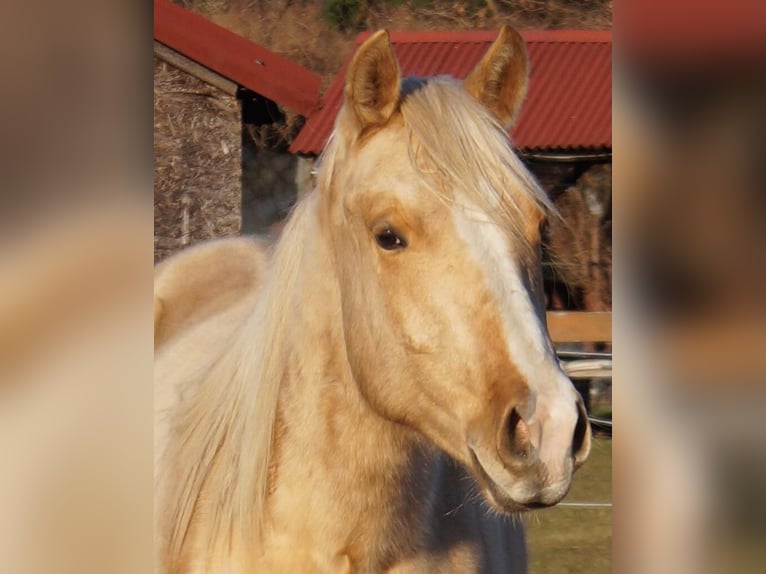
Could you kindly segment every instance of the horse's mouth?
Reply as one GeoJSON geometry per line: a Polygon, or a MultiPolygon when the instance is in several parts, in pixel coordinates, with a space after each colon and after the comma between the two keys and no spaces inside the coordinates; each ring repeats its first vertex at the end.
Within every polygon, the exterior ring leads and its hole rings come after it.
{"type": "Polygon", "coordinates": [[[469,446],[469,450],[472,464],[473,473],[483,493],[485,498],[490,505],[503,512],[508,514],[525,512],[531,510],[553,506],[561,499],[559,498],[550,502],[546,502],[539,497],[533,497],[523,503],[514,499],[493,479],[485,469],[473,448],[469,446]]]}
{"type": "Polygon", "coordinates": [[[499,487],[495,481],[491,478],[481,463],[473,448],[469,447],[472,465],[476,479],[488,502],[493,506],[504,512],[511,513],[516,513],[528,510],[525,506],[517,503],[499,487]]]}

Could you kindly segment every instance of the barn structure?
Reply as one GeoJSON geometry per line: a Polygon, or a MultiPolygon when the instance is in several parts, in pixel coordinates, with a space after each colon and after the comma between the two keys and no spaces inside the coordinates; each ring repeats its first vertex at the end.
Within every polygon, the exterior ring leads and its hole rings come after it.
{"type": "MultiPolygon", "coordinates": [[[[528,46],[531,71],[529,91],[518,121],[510,135],[524,161],[537,176],[564,216],[564,224],[551,223],[546,243],[548,259],[545,269],[550,308],[607,311],[611,305],[611,31],[554,30],[521,32],[528,46]]],[[[477,63],[497,36],[497,31],[450,31],[446,32],[393,32],[390,37],[404,76],[428,76],[444,74],[463,79],[477,63]]],[[[334,119],[342,105],[344,78],[350,55],[323,97],[321,107],[312,113],[289,148],[295,154],[315,156],[321,152],[332,130],[334,119]]],[[[367,32],[357,36],[356,45],[360,44],[371,34],[367,32]]]]}
{"type": "Polygon", "coordinates": [[[160,260],[176,250],[208,238],[265,231],[274,222],[284,217],[296,198],[298,190],[306,187],[309,174],[308,162],[287,152],[288,145],[304,120],[319,104],[320,76],[167,0],[154,0],[155,260],[160,260]]]}

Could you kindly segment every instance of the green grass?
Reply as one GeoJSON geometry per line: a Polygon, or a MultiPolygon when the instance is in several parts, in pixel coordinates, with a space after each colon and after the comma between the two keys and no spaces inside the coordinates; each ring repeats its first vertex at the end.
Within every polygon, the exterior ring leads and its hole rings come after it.
{"type": "MultiPolygon", "coordinates": [[[[579,508],[555,507],[526,515],[525,520],[529,558],[529,574],[606,574],[611,572],[611,531],[612,515],[611,508],[579,508]]],[[[563,502],[612,502],[611,475],[611,463],[612,445],[610,439],[595,439],[589,460],[576,474],[572,488],[563,502]]]]}

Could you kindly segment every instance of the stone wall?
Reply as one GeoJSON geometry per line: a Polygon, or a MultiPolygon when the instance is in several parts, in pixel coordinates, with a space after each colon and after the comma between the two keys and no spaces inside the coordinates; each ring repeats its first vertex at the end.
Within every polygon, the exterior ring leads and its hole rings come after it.
{"type": "Polygon", "coordinates": [[[154,69],[154,171],[155,263],[179,249],[210,238],[235,235],[240,232],[241,210],[241,125],[239,104],[237,99],[166,63],[155,58],[154,69]]]}

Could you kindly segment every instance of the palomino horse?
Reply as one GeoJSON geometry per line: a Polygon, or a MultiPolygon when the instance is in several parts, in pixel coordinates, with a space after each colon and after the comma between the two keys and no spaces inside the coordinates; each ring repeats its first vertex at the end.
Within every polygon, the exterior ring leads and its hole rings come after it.
{"type": "MultiPolygon", "coordinates": [[[[197,294],[183,293],[183,273],[172,273],[172,265],[194,268],[195,251],[169,263],[159,282],[159,328],[166,313],[188,315],[164,330],[155,368],[161,413],[158,422],[158,500],[159,570],[164,573],[429,572],[508,572],[519,567],[518,531],[507,515],[559,502],[569,489],[573,472],[589,456],[590,432],[582,404],[559,365],[547,334],[540,296],[539,227],[550,208],[545,195],[511,150],[506,133],[525,95],[528,74],[526,51],[521,37],[507,26],[468,78],[402,79],[386,31],[376,33],[359,48],[348,69],[344,104],[320,165],[317,188],[296,207],[260,279],[252,273],[261,266],[232,259],[246,271],[220,269],[222,285],[233,275],[246,277],[243,297],[224,299],[220,289],[209,289],[222,303],[207,304],[195,319],[197,294]]],[[[264,258],[262,247],[242,245],[257,262],[264,258]]],[[[189,289],[216,285],[215,279],[191,282],[189,289]]],[[[228,243],[218,243],[223,258],[228,243]]]]}

